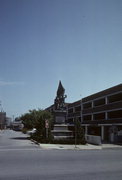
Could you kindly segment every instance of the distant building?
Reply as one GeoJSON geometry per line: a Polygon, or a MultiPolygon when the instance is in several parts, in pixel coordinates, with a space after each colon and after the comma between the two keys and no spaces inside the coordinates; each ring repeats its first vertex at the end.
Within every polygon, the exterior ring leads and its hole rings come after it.
{"type": "Polygon", "coordinates": [[[2,112],[1,110],[0,115],[0,129],[4,129],[6,125],[6,112],[2,112]]]}
{"type": "Polygon", "coordinates": [[[25,126],[22,124],[22,120],[18,118],[15,118],[15,119],[12,124],[12,129],[16,131],[18,131],[23,130],[21,129],[25,126]]]}
{"type": "Polygon", "coordinates": [[[8,117],[6,117],[6,127],[9,128],[11,127],[12,123],[12,118],[8,117]]]}

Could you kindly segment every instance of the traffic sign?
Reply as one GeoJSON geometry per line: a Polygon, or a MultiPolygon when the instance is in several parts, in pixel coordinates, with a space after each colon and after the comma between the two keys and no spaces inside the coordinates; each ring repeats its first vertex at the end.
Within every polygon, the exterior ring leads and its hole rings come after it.
{"type": "Polygon", "coordinates": [[[45,128],[48,129],[49,127],[49,121],[47,120],[45,120],[45,128]]]}

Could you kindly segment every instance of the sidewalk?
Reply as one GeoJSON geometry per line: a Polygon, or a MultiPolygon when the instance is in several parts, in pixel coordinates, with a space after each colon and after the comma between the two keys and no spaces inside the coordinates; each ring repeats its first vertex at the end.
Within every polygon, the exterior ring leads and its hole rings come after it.
{"type": "Polygon", "coordinates": [[[39,144],[42,149],[58,149],[73,150],[83,150],[92,149],[90,150],[95,149],[101,149],[101,146],[93,145],[89,144],[83,145],[75,145],[77,146],[73,145],[69,145],[55,144],[39,144]]]}
{"type": "Polygon", "coordinates": [[[39,144],[39,146],[43,149],[47,150],[49,149],[53,149],[62,150],[60,149],[64,150],[62,149],[67,150],[98,150],[107,149],[122,148],[122,145],[107,144],[97,145],[88,144],[84,145],[75,145],[77,146],[73,145],[68,145],[54,144],[39,144]]]}
{"type": "Polygon", "coordinates": [[[122,145],[112,144],[102,144],[101,147],[102,145],[102,149],[117,149],[122,148],[122,145]]]}

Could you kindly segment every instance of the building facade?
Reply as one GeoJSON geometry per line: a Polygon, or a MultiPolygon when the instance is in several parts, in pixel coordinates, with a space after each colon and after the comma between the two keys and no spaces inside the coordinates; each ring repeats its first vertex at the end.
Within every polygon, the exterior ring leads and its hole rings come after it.
{"type": "Polygon", "coordinates": [[[8,117],[6,117],[6,128],[11,128],[12,122],[12,118],[8,117]]]}
{"type": "Polygon", "coordinates": [[[122,130],[122,83],[118,85],[113,87],[89,96],[68,105],[67,110],[67,121],[71,126],[74,122],[75,118],[79,119],[86,133],[84,134],[101,136],[102,141],[105,142],[116,142],[120,140],[121,140],[122,130]]]}

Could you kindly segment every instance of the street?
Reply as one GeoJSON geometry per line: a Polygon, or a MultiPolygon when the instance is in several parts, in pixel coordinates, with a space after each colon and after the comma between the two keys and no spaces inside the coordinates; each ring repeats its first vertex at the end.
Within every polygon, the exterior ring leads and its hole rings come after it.
{"type": "Polygon", "coordinates": [[[121,149],[94,150],[46,150],[42,149],[37,145],[27,139],[26,135],[25,135],[20,132],[15,132],[11,130],[7,130],[0,133],[0,180],[83,180],[109,180],[107,179],[114,180],[122,180],[122,153],[121,149]]]}

